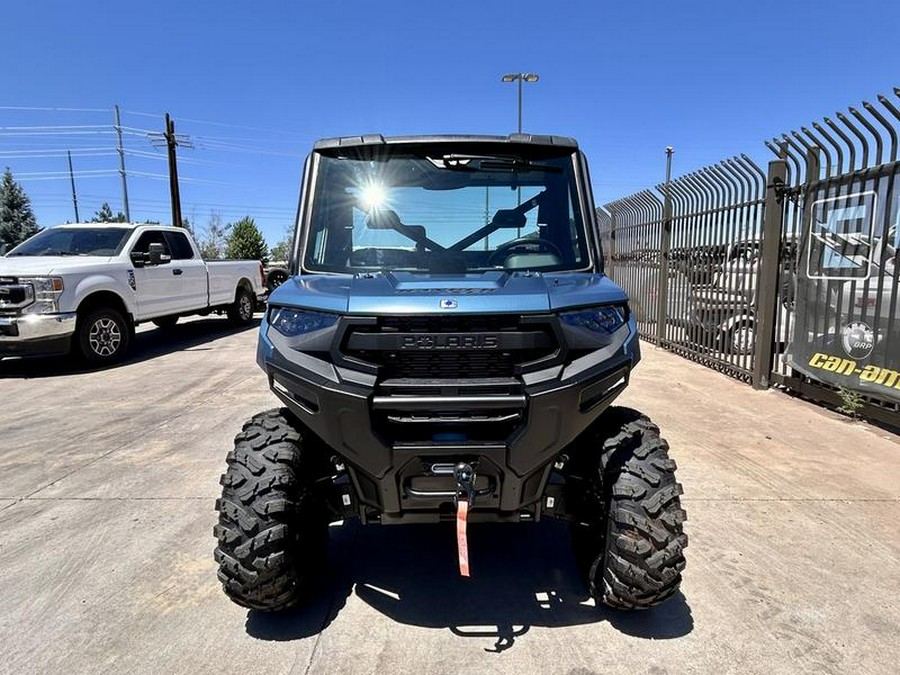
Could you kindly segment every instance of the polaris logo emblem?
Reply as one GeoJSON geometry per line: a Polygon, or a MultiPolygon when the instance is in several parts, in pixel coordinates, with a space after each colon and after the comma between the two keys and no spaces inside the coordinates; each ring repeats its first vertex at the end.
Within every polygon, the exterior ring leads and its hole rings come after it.
{"type": "Polygon", "coordinates": [[[403,350],[415,350],[419,351],[438,350],[471,350],[494,349],[500,348],[500,336],[495,334],[471,333],[469,334],[413,334],[403,336],[399,348],[403,350]]]}
{"type": "Polygon", "coordinates": [[[456,309],[458,306],[458,300],[451,298],[444,298],[440,300],[440,309],[456,309]]]}

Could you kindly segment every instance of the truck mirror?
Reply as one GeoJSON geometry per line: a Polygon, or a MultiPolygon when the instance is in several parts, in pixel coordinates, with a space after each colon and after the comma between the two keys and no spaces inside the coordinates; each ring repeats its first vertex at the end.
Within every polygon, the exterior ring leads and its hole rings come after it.
{"type": "Polygon", "coordinates": [[[149,243],[149,250],[147,256],[147,264],[154,265],[160,265],[169,262],[169,260],[164,258],[164,246],[160,243],[149,243]]]}

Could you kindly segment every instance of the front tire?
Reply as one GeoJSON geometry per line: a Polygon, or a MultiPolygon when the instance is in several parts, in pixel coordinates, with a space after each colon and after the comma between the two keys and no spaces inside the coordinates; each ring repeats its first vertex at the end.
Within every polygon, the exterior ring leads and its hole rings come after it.
{"type": "Polygon", "coordinates": [[[131,328],[125,316],[118,310],[111,308],[98,308],[89,311],[79,318],[76,334],[76,342],[82,357],[91,365],[106,365],[120,361],[126,353],[130,344],[131,328]]]}
{"type": "Polygon", "coordinates": [[[215,550],[215,559],[219,565],[218,577],[230,599],[243,607],[266,611],[276,611],[288,608],[304,598],[320,581],[316,574],[325,556],[328,534],[328,517],[324,501],[313,492],[314,480],[325,471],[320,456],[306,447],[289,411],[283,409],[264,412],[249,420],[235,439],[235,448],[227,457],[228,471],[221,477],[222,497],[215,503],[220,519],[213,532],[219,542],[215,550]]]}
{"type": "Polygon", "coordinates": [[[683,491],[675,478],[676,463],[668,457],[668,444],[659,436],[659,429],[645,416],[634,410],[615,407],[608,410],[585,435],[580,448],[586,479],[586,524],[576,525],[574,531],[576,550],[586,555],[589,587],[595,599],[610,607],[621,609],[646,609],[659,604],[674,594],[679,587],[685,563],[683,552],[688,542],[682,527],[686,517],[679,498],[683,491]]]}
{"type": "Polygon", "coordinates": [[[227,308],[227,316],[232,323],[239,326],[245,326],[252,322],[253,318],[255,303],[255,299],[252,293],[246,287],[239,287],[236,293],[235,302],[227,308]]]}

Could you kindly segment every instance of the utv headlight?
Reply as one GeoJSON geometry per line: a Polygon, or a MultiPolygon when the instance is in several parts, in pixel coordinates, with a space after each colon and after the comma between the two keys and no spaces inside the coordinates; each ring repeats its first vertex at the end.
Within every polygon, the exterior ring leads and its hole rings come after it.
{"type": "Polygon", "coordinates": [[[296,310],[285,308],[274,308],[270,315],[270,323],[273,328],[286,337],[294,337],[333,326],[338,321],[339,315],[303,310],[296,310]]]}
{"type": "Polygon", "coordinates": [[[604,306],[561,313],[560,320],[567,325],[586,329],[596,333],[613,333],[627,322],[625,307],[617,305],[604,306]]]}
{"type": "Polygon", "coordinates": [[[20,277],[19,281],[27,288],[26,293],[34,300],[21,311],[27,314],[59,313],[59,298],[64,289],[63,279],[59,277],[20,277]]]}

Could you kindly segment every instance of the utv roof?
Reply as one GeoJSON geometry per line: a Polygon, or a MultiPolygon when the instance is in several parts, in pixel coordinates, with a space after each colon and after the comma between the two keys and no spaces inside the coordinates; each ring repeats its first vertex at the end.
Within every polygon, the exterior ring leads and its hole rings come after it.
{"type": "Polygon", "coordinates": [[[317,141],[314,146],[314,151],[340,150],[353,148],[372,149],[379,147],[405,147],[426,145],[449,144],[456,146],[504,146],[521,145],[563,149],[570,151],[579,148],[575,138],[551,135],[539,135],[515,133],[507,136],[491,135],[430,135],[385,137],[381,134],[328,138],[317,141]]]}

